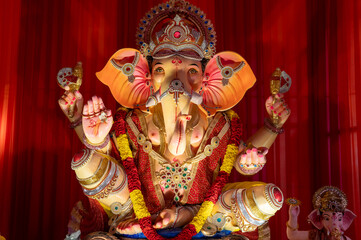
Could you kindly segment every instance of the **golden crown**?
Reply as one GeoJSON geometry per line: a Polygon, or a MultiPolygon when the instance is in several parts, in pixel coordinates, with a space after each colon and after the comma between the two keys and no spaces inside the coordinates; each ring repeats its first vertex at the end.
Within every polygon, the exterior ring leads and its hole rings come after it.
{"type": "Polygon", "coordinates": [[[313,205],[315,209],[319,209],[322,212],[330,211],[333,212],[343,212],[346,208],[348,203],[347,198],[344,192],[342,192],[339,188],[331,186],[326,186],[321,188],[316,191],[313,197],[313,205]]]}
{"type": "Polygon", "coordinates": [[[206,15],[202,11],[196,7],[183,0],[173,0],[159,5],[150,10],[141,21],[137,33],[137,42],[143,55],[146,56],[151,56],[155,58],[162,58],[177,54],[182,56],[199,60],[205,58],[210,59],[215,53],[216,34],[213,26],[209,19],[206,19],[206,15]]]}

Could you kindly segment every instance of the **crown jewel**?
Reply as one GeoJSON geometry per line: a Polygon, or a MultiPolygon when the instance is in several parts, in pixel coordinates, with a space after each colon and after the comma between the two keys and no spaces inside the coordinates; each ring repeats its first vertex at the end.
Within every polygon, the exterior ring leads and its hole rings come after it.
{"type": "Polygon", "coordinates": [[[141,51],[144,56],[151,56],[155,58],[165,58],[176,54],[193,59],[200,60],[204,58],[210,59],[215,53],[216,34],[212,23],[208,20],[203,12],[196,7],[183,0],[172,0],[168,2],[161,4],[151,9],[141,21],[137,33],[137,41],[141,51]]]}
{"type": "Polygon", "coordinates": [[[316,191],[313,197],[313,204],[315,209],[319,209],[322,212],[328,211],[335,212],[342,212],[346,209],[347,205],[348,204],[346,195],[341,190],[336,187],[330,186],[325,186],[316,191]]]}

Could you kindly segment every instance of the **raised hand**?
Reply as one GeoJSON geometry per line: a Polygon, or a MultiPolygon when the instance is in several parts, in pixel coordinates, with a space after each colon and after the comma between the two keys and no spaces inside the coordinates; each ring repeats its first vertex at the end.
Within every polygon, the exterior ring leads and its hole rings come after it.
{"type": "Polygon", "coordinates": [[[291,219],[295,219],[296,221],[300,212],[300,207],[297,205],[298,206],[294,205],[290,205],[289,210],[289,218],[291,219]]]}
{"type": "Polygon", "coordinates": [[[245,175],[252,175],[260,171],[264,166],[266,162],[265,154],[266,155],[269,149],[265,148],[255,148],[249,149],[244,152],[245,147],[241,145],[239,149],[240,153],[241,152],[237,158],[235,168],[241,173],[245,175]]]}
{"type": "Polygon", "coordinates": [[[106,109],[104,104],[101,98],[94,95],[91,100],[90,100],[84,105],[83,112],[83,119],[82,117],[83,128],[85,136],[90,144],[98,145],[104,141],[108,134],[112,126],[113,122],[113,118],[110,110],[106,109]]]}
{"type": "Polygon", "coordinates": [[[76,122],[81,119],[83,107],[83,97],[79,91],[71,91],[69,90],[69,86],[66,86],[65,89],[66,90],[63,95],[58,101],[59,105],[63,112],[68,118],[70,122],[76,122]]]}
{"type": "Polygon", "coordinates": [[[279,118],[279,122],[276,127],[280,129],[287,120],[290,115],[291,112],[286,103],[284,99],[284,95],[281,93],[278,94],[274,96],[276,97],[274,99],[271,95],[266,101],[265,104],[267,112],[272,119],[273,114],[274,115],[277,115],[279,118]]]}

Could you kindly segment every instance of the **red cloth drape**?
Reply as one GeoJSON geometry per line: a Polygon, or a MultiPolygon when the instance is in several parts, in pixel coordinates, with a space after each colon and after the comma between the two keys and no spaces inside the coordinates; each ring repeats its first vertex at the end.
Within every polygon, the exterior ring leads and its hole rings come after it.
{"type": "MultiPolygon", "coordinates": [[[[277,184],[287,198],[293,196],[302,200],[301,213],[299,220],[301,229],[310,229],[305,219],[312,208],[311,201],[312,195],[319,187],[332,184],[341,188],[348,196],[350,209],[359,215],[346,234],[354,239],[361,239],[361,231],[357,230],[361,223],[361,206],[359,150],[361,146],[361,97],[360,74],[361,2],[357,0],[344,1],[284,0],[274,1],[204,0],[192,2],[201,8],[213,22],[218,36],[217,51],[230,50],[240,53],[250,64],[258,80],[255,85],[236,108],[245,123],[245,134],[249,136],[262,125],[265,113],[264,102],[269,93],[269,76],[277,66],[286,70],[293,79],[293,85],[286,98],[293,114],[285,125],[286,133],[279,136],[268,155],[268,164],[262,172],[252,177],[242,177],[235,173],[231,176],[234,181],[247,180],[260,180],[277,184]]],[[[135,33],[139,21],[147,11],[162,0],[96,1],[75,0],[55,1],[35,1],[14,0],[4,2],[0,10],[0,66],[2,75],[0,83],[0,233],[8,239],[63,239],[67,230],[67,223],[72,207],[83,194],[70,167],[70,159],[81,147],[76,135],[68,128],[66,120],[57,104],[57,100],[62,94],[62,90],[56,84],[56,75],[59,69],[66,66],[72,67],[79,60],[83,62],[85,75],[81,90],[86,100],[95,94],[103,98],[106,106],[114,110],[116,105],[108,89],[97,80],[94,73],[102,68],[110,56],[117,50],[124,47],[135,47],[135,33]]],[[[270,221],[273,239],[286,239],[286,222],[288,218],[288,209],[286,205],[270,221]]]]}

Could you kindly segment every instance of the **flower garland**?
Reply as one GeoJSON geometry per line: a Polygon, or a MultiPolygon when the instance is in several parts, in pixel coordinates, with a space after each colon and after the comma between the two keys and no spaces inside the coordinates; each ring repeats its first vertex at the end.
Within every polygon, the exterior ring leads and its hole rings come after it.
{"type": "MultiPolygon", "coordinates": [[[[191,222],[175,237],[171,240],[186,240],[190,239],[200,231],[212,211],[214,206],[218,199],[221,192],[229,177],[238,153],[238,148],[236,144],[238,144],[241,136],[241,125],[239,122],[239,118],[235,112],[231,110],[226,113],[231,121],[231,137],[227,146],[226,153],[218,175],[207,194],[198,212],[191,222]]],[[[164,240],[167,238],[160,236],[152,226],[151,215],[148,210],[141,191],[141,185],[130,147],[129,146],[128,136],[126,135],[125,120],[126,110],[120,109],[119,117],[115,124],[117,139],[118,150],[128,177],[128,187],[135,214],[139,221],[143,233],[148,239],[157,240],[164,240]]]]}

